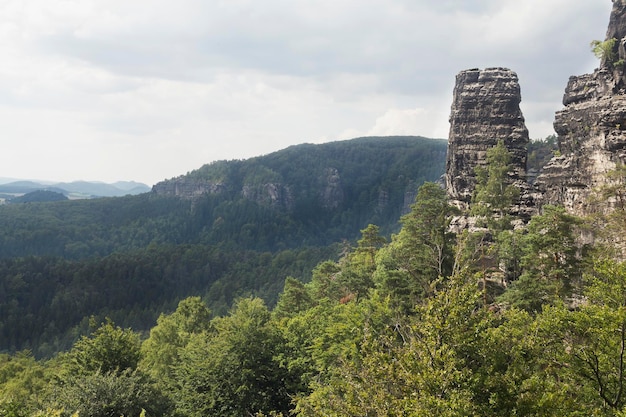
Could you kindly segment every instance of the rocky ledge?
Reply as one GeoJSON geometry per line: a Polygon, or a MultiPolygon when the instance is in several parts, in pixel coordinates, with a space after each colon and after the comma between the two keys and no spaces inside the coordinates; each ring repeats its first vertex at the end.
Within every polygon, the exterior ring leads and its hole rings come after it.
{"type": "Polygon", "coordinates": [[[224,183],[218,182],[214,182],[198,179],[190,179],[186,177],[180,177],[169,180],[160,182],[153,186],[152,191],[157,194],[164,195],[186,199],[195,199],[207,194],[219,194],[227,191],[227,187],[224,183]]]}

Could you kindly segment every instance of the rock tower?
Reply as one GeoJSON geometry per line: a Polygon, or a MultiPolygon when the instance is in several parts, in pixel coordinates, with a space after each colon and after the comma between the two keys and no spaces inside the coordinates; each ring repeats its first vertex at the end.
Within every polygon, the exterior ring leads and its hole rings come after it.
{"type": "MultiPolygon", "coordinates": [[[[488,68],[484,70],[474,69],[462,71],[457,75],[451,110],[446,172],[446,184],[447,192],[453,204],[462,209],[469,207],[476,183],[475,167],[486,166],[486,151],[502,140],[512,156],[512,164],[514,168],[510,175],[510,181],[522,189],[522,195],[527,196],[528,186],[526,180],[526,161],[529,136],[520,107],[521,95],[517,73],[505,68],[488,68]]],[[[518,204],[512,211],[519,213],[522,205],[518,204]]]]}

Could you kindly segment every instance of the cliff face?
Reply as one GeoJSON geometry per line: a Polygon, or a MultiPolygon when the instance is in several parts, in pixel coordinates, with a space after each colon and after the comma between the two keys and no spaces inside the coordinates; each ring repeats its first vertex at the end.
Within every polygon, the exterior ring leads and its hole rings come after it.
{"type": "Polygon", "coordinates": [[[241,192],[243,197],[249,200],[254,201],[260,205],[280,210],[289,211],[293,208],[294,200],[290,187],[284,185],[280,183],[265,183],[267,184],[253,185],[243,185],[241,192]]]}
{"type": "MultiPolygon", "coordinates": [[[[227,194],[231,196],[240,196],[248,200],[253,201],[262,206],[269,207],[282,211],[291,211],[295,205],[295,198],[290,185],[277,181],[268,182],[250,181],[238,181],[235,174],[232,179],[227,176],[225,180],[215,181],[184,176],[161,182],[154,185],[152,191],[156,194],[190,200],[195,200],[206,195],[227,194]]],[[[344,191],[340,174],[336,168],[326,168],[323,174],[316,182],[321,186],[317,193],[320,206],[328,210],[337,210],[344,201],[344,191]]]]}
{"type": "Polygon", "coordinates": [[[206,194],[219,194],[227,191],[227,187],[225,183],[196,179],[191,179],[184,177],[180,177],[158,183],[153,186],[152,191],[157,194],[171,196],[186,199],[194,199],[206,194]]]}
{"type": "Polygon", "coordinates": [[[198,203],[203,199],[203,207],[208,207],[215,203],[221,210],[230,203],[246,208],[252,208],[246,201],[252,201],[264,208],[270,208],[288,216],[294,216],[299,220],[309,218],[336,223],[343,219],[358,219],[360,228],[371,222],[390,229],[399,216],[409,210],[418,188],[423,181],[435,181],[441,177],[444,171],[447,142],[443,140],[406,136],[391,137],[370,137],[315,145],[311,144],[296,145],[270,154],[244,160],[216,161],[181,176],[158,183],[153,188],[154,194],[190,200],[192,207],[198,207],[198,203]]]}
{"type": "Polygon", "coordinates": [[[566,88],[563,100],[564,109],[556,113],[554,126],[557,133],[560,154],[552,159],[538,178],[536,184],[542,195],[542,204],[550,204],[563,205],[571,214],[586,215],[590,196],[596,188],[606,184],[609,180],[606,174],[615,169],[617,165],[626,163],[626,101],[624,67],[626,35],[626,3],[621,0],[614,0],[606,41],[615,39],[613,49],[607,50],[602,59],[600,67],[592,74],[571,77],[566,88]]]}
{"type": "Polygon", "coordinates": [[[216,182],[208,180],[189,178],[185,176],[161,182],[153,186],[152,192],[157,194],[191,200],[195,200],[203,196],[236,192],[244,198],[256,202],[260,205],[277,209],[289,211],[293,208],[294,200],[290,187],[280,183],[243,184],[240,186],[236,186],[222,182],[216,182]]]}
{"type": "MultiPolygon", "coordinates": [[[[626,57],[626,2],[623,0],[612,0],[613,4],[606,36],[606,40],[616,39],[612,52],[616,55],[614,60],[625,59],[626,57]]],[[[602,58],[601,68],[611,68],[614,66],[609,53],[602,58]]]]}
{"type": "Polygon", "coordinates": [[[338,208],[344,200],[344,192],[341,177],[338,170],[335,168],[326,168],[324,172],[323,180],[322,184],[324,184],[322,190],[319,194],[321,202],[322,208],[333,210],[338,208]]]}
{"type": "Polygon", "coordinates": [[[526,183],[526,162],[528,135],[519,106],[521,98],[517,76],[512,71],[501,68],[463,71],[457,76],[450,119],[450,131],[446,169],[447,191],[452,201],[460,208],[467,209],[476,184],[474,167],[486,164],[486,150],[502,139],[512,155],[514,169],[509,179],[522,190],[520,201],[511,211],[526,218],[533,213],[535,205],[563,205],[571,214],[588,215],[593,195],[599,187],[610,184],[611,178],[609,173],[626,161],[626,0],[614,0],[605,42],[600,43],[601,66],[591,74],[570,77],[563,99],[564,108],[556,113],[554,128],[558,135],[558,153],[550,160],[536,180],[533,189],[526,183]]]}
{"type": "MultiPolygon", "coordinates": [[[[475,167],[486,166],[486,151],[502,140],[512,156],[513,171],[510,175],[510,181],[520,187],[523,195],[527,196],[528,186],[526,182],[526,160],[529,137],[519,105],[521,101],[520,87],[516,73],[506,68],[488,68],[484,70],[474,69],[463,71],[457,75],[450,118],[450,127],[446,171],[446,184],[447,192],[454,204],[463,210],[468,208],[476,183],[475,167]]],[[[520,203],[514,211],[520,211],[520,203]]]]}

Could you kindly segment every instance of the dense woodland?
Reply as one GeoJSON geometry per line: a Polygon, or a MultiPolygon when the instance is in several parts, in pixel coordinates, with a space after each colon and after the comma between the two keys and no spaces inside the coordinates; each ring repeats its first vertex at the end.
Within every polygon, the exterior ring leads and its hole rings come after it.
{"type": "MultiPolygon", "coordinates": [[[[477,171],[478,181],[470,213],[460,213],[448,204],[446,194],[439,185],[428,181],[421,186],[411,210],[401,217],[401,228],[388,239],[374,223],[365,226],[354,244],[343,245],[340,257],[320,262],[312,269],[310,279],[287,276],[275,306],[254,295],[238,297],[226,315],[211,310],[204,296],[185,297],[143,334],[117,323],[117,317],[84,319],[87,331],[67,351],[39,360],[28,350],[0,356],[0,416],[289,416],[626,416],[625,376],[626,346],[626,267],[619,250],[626,235],[626,209],[621,203],[626,192],[626,169],[617,169],[612,186],[597,190],[587,218],[574,217],[559,207],[546,206],[524,228],[516,228],[507,210],[519,192],[507,183],[510,156],[501,143],[488,152],[488,167],[477,171]],[[478,228],[453,235],[448,226],[452,215],[471,215],[477,219],[478,228]],[[614,210],[603,210],[609,200],[614,210]]],[[[177,246],[167,264],[176,269],[203,262],[202,246],[177,246]]],[[[283,253],[285,271],[294,264],[294,253],[283,253]]],[[[167,254],[163,252],[138,268],[160,268],[151,264],[167,254]]],[[[152,291],[151,282],[137,283],[136,290],[152,291]]],[[[126,285],[110,299],[135,291],[126,285]]],[[[58,271],[67,270],[74,260],[58,267],[58,271]]],[[[267,260],[276,263],[276,257],[268,251],[267,260]]],[[[74,287],[89,292],[88,283],[74,287]]],[[[257,285],[255,277],[244,284],[257,285]]],[[[207,265],[220,265],[210,258],[207,265]]]]}
{"type": "Polygon", "coordinates": [[[321,145],[298,145],[267,155],[242,161],[222,161],[207,165],[183,177],[190,180],[217,179],[227,185],[226,192],[189,200],[149,193],[136,196],[42,203],[30,202],[0,206],[0,352],[14,352],[29,348],[37,358],[50,357],[59,351],[68,349],[79,336],[87,334],[89,318],[111,318],[119,325],[147,333],[161,313],[174,311],[179,300],[192,295],[201,296],[215,315],[225,315],[236,298],[252,295],[260,297],[271,307],[275,304],[287,275],[307,282],[315,265],[324,260],[336,260],[344,249],[359,236],[359,230],[374,222],[387,234],[399,228],[398,220],[403,210],[408,210],[407,196],[414,196],[420,183],[438,180],[444,170],[446,141],[411,137],[387,137],[358,139],[321,145]],[[239,191],[245,184],[262,184],[268,181],[285,184],[293,190],[293,209],[281,210],[244,198],[239,191]],[[341,206],[325,210],[319,203],[320,179],[328,167],[336,167],[341,178],[344,197],[341,206]],[[380,195],[387,197],[381,205],[380,195]]]}

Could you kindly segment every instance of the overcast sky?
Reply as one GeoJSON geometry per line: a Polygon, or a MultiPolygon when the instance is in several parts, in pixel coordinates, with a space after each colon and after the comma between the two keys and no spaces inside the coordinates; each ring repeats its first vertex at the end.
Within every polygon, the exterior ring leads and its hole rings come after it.
{"type": "Polygon", "coordinates": [[[464,69],[503,66],[515,70],[520,78],[523,110],[532,139],[551,135],[554,112],[561,108],[562,95],[569,76],[590,72],[598,65],[588,46],[592,39],[604,39],[612,3],[608,0],[69,0],[0,0],[0,176],[61,181],[82,180],[136,180],[150,184],[185,173],[213,160],[249,158],[304,142],[317,143],[373,135],[417,135],[446,139],[455,74],[464,69]]]}

